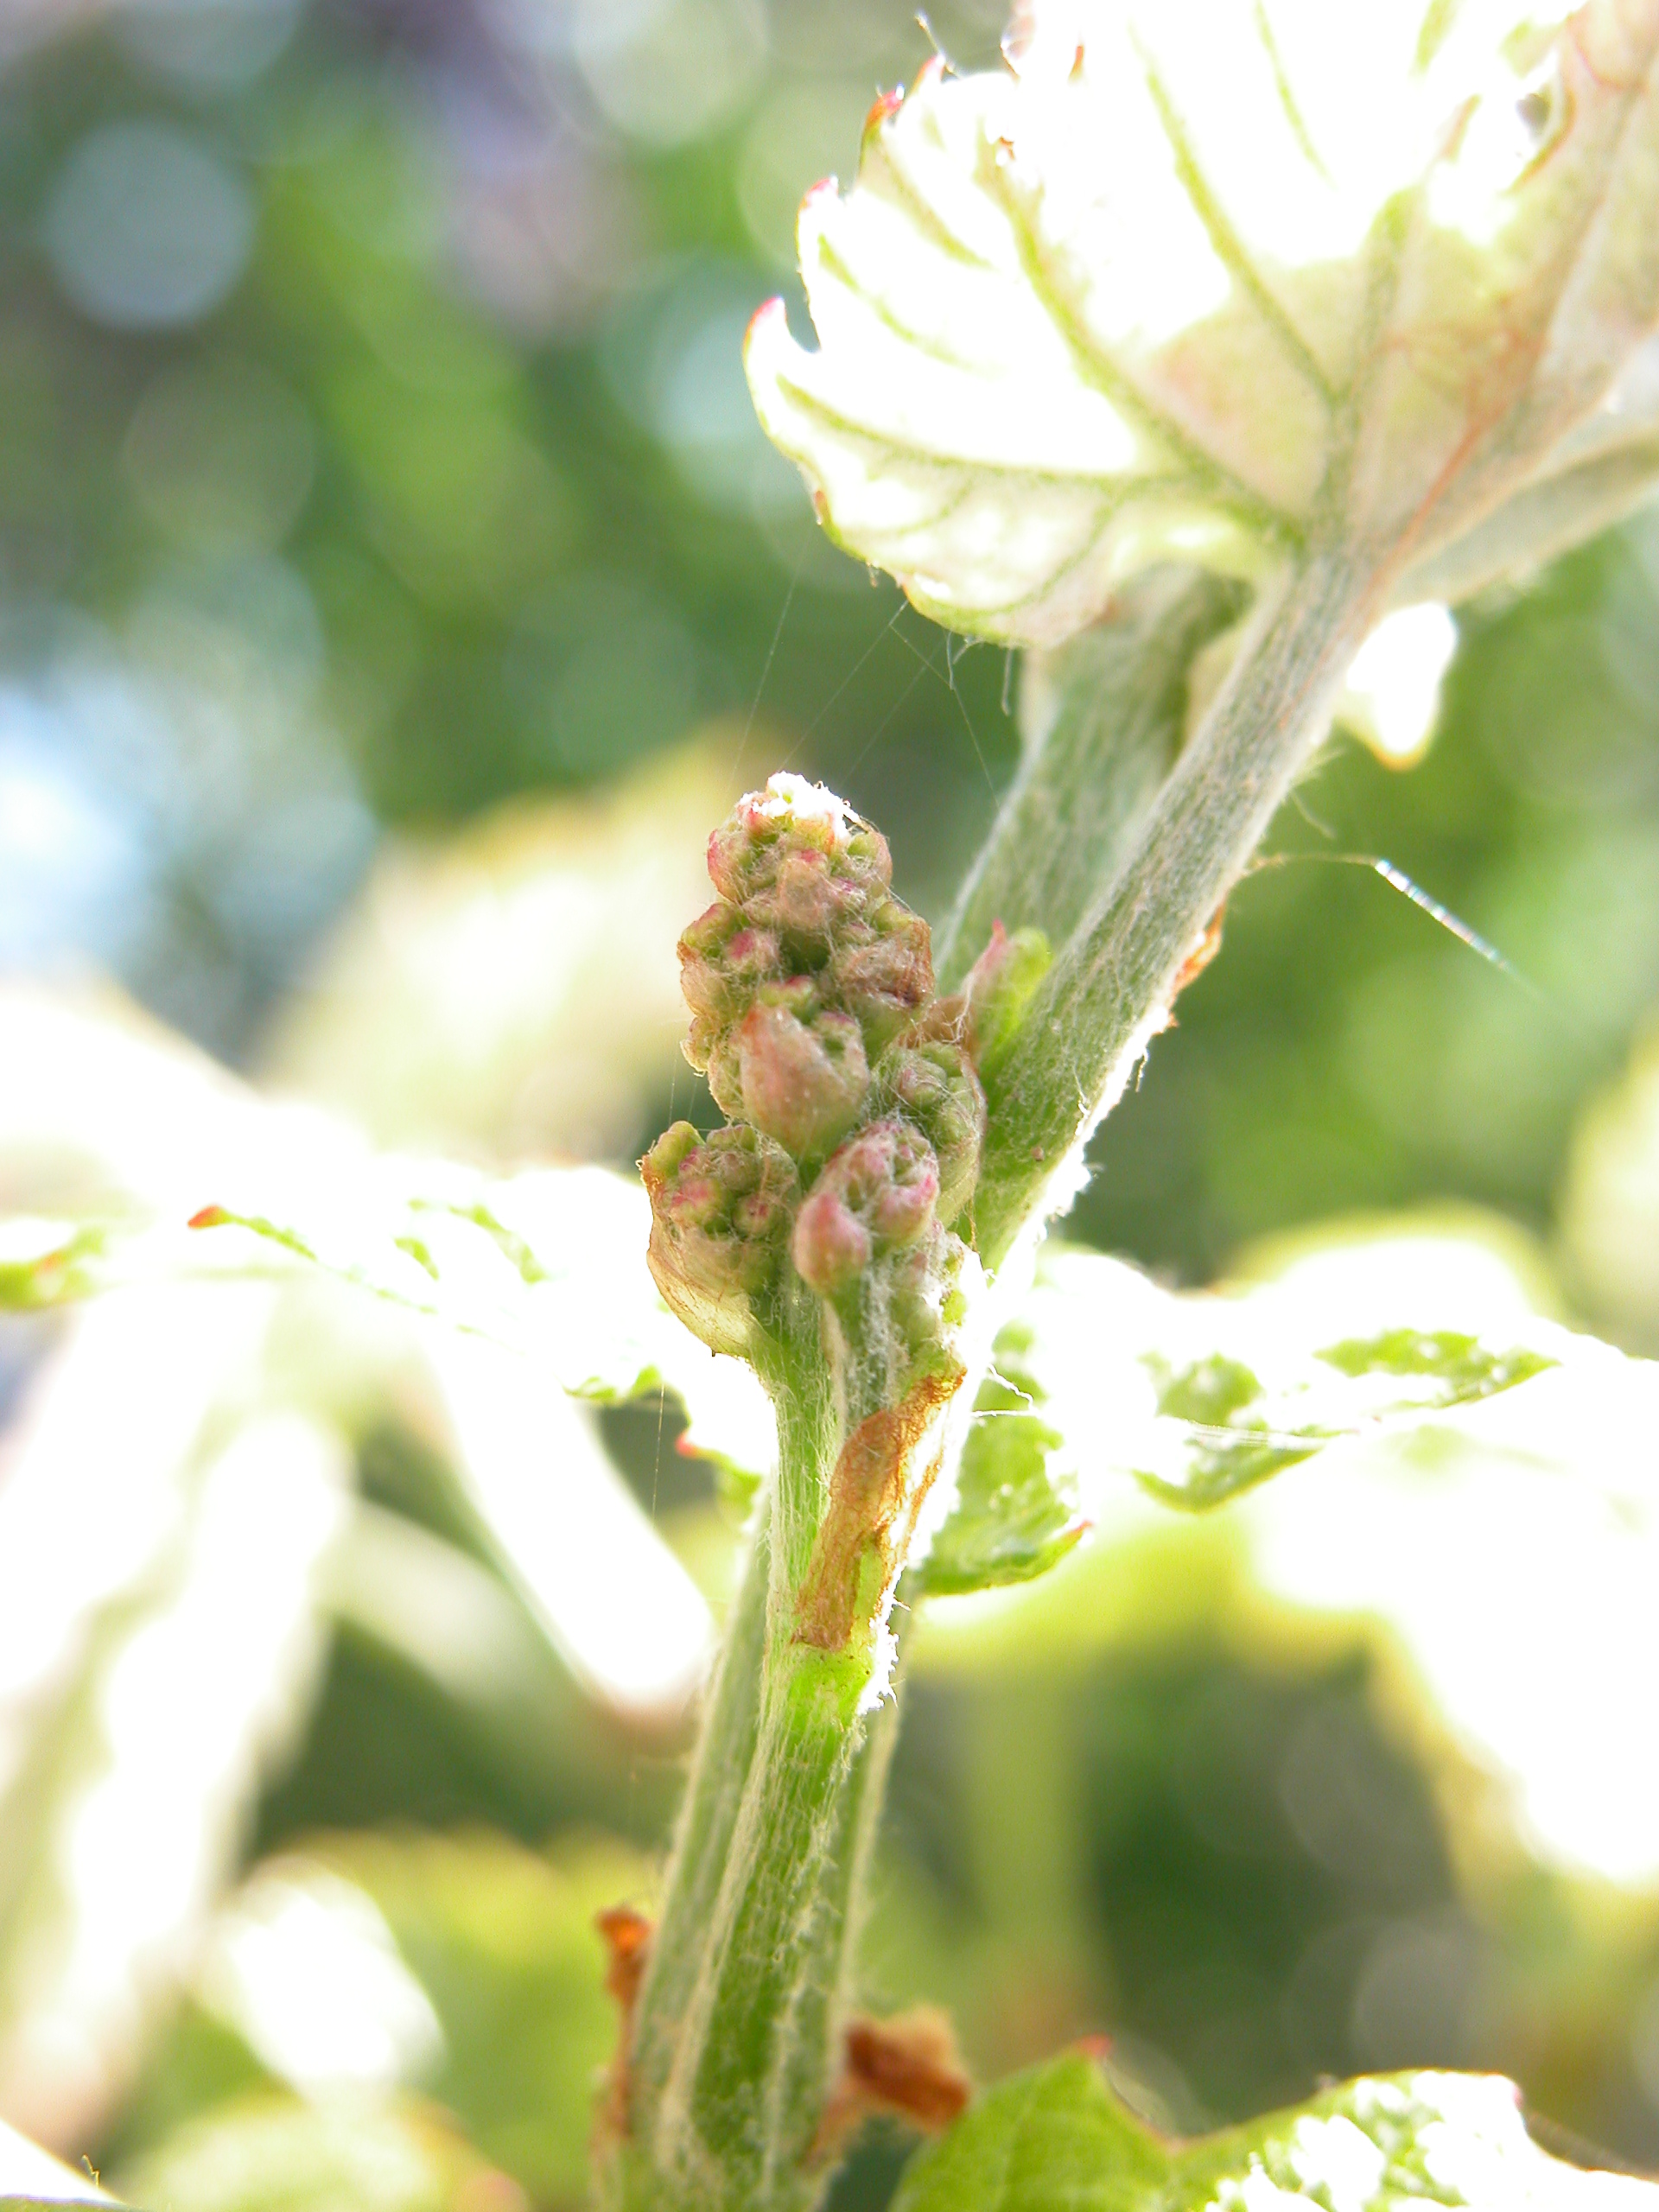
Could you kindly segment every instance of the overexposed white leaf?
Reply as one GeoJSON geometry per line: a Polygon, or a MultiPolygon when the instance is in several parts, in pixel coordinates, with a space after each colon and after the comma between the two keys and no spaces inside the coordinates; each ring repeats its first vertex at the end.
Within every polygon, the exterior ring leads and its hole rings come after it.
{"type": "Polygon", "coordinates": [[[1531,1418],[1543,1379],[1557,1370],[1592,1403],[1606,1379],[1647,1373],[1613,1351],[1536,1313],[1501,1257],[1478,1243],[1406,1230],[1311,1257],[1275,1279],[1230,1293],[1172,1294],[1127,1264],[1074,1249],[1045,1253],[1033,1288],[998,1343],[998,1368],[1035,1385],[1037,1410],[1065,1437],[1062,1465],[1088,1504],[1124,1474],[1166,1504],[1199,1511],[1225,1502],[1291,1465],[1440,1426],[1459,1433],[1511,1394],[1529,1391],[1524,1418],[1531,1418]]]}
{"type": "MultiPolygon", "coordinates": [[[[1371,1638],[1424,1733],[1492,1778],[1520,1841],[1544,1865],[1643,1890],[1659,1885],[1659,1784],[1629,1745],[1659,1663],[1659,1618],[1648,1597],[1659,1576],[1659,1370],[1538,1314],[1527,1281],[1489,1238],[1430,1227],[1335,1241],[1232,1296],[1171,1294],[1121,1263],[1079,1252],[1051,1256],[998,1357],[1038,1386],[1040,1421],[1062,1438],[1049,1463],[1090,1523],[1093,1552],[1173,1560],[1169,1506],[1217,1509],[1205,1528],[1185,1521],[1192,1545],[1220,1544],[1230,1560],[1224,1580],[1258,1635],[1273,1617],[1371,1638]],[[1318,1356],[1343,1344],[1385,1344],[1399,1331],[1437,1347],[1434,1357],[1348,1372],[1318,1356]],[[1448,1363],[1438,1353],[1452,1337],[1467,1340],[1448,1363]]],[[[989,1622],[1045,1600],[1041,1585],[939,1602],[931,1631],[969,1664],[989,1622]]],[[[1065,1578],[1092,1571],[1085,1560],[1055,1567],[1053,1603],[1063,1606],[1065,1578]]]]}
{"type": "Polygon", "coordinates": [[[114,2202],[84,2170],[79,2174],[0,2120],[0,2196],[37,2202],[77,2203],[114,2202]]]}
{"type": "Polygon", "coordinates": [[[704,1600],[626,1489],[568,1384],[599,1397],[666,1385],[686,1398],[699,1440],[746,1468],[770,1463],[771,1413],[747,1370],[713,1358],[661,1306],[644,1262],[649,1212],[639,1189],[601,1169],[550,1170],[499,1182],[448,1163],[382,1158],[330,1116],[273,1104],[149,1026],[22,990],[0,1001],[0,1039],[10,1077],[0,1109],[0,1186],[15,1209],[0,1233],[0,1298],[60,1308],[61,1349],[41,1368],[0,1491],[0,2110],[58,2143],[94,2129],[120,2088],[151,2009],[168,2003],[201,1917],[238,1861],[244,1814],[273,1752],[302,1732],[334,1609],[362,1624],[362,1583],[342,1588],[334,1546],[352,1510],[346,1491],[357,1436],[385,1420],[425,1434],[524,1604],[467,1589],[451,1649],[441,1619],[424,1622],[427,1670],[465,1699],[507,1636],[541,1635],[592,1697],[637,1730],[673,1726],[705,1666],[710,1631],[704,1600]]]}
{"type": "Polygon", "coordinates": [[[1449,10],[1405,0],[1361,9],[1278,0],[1031,0],[1017,19],[1007,69],[953,78],[937,62],[871,111],[853,188],[817,188],[802,206],[798,245],[819,349],[797,345],[777,302],[757,317],[747,347],[750,380],[763,424],[805,474],[826,526],[846,549],[894,574],[918,607],[954,627],[1008,643],[1054,645],[1099,617],[1123,577],[1156,560],[1196,560],[1252,576],[1307,543],[1348,548],[1412,599],[1450,594],[1422,574],[1436,555],[1551,468],[1551,453],[1595,410],[1659,315],[1659,8],[1600,0],[1534,21],[1510,0],[1449,10]]]}
{"type": "Polygon", "coordinates": [[[753,1472],[771,1463],[771,1416],[748,1370],[707,1352],[664,1307],[645,1264],[650,1207],[638,1180],[601,1167],[544,1168],[496,1178],[455,1161],[373,1151],[350,1123],[306,1104],[266,1099],[126,1007],[16,988],[0,990],[0,1053],[11,1074],[0,1104],[0,1305],[51,1306],[129,1282],[334,1277],[411,1321],[428,1318],[520,1352],[568,1389],[594,1399],[622,1398],[663,1384],[686,1402],[695,1442],[753,1472]]]}
{"type": "Polygon", "coordinates": [[[127,2078],[146,2025],[188,1958],[200,1920],[235,1864],[256,1789],[303,1721],[326,1643],[315,1579],[341,1516],[350,1458],[331,1426],[262,1402],[260,1363],[271,1309],[268,1293],[245,1287],[115,1297],[87,1310],[36,1378],[0,1487],[0,2113],[53,2144],[73,2146],[96,2126],[127,2078]]]}
{"type": "Polygon", "coordinates": [[[504,1564],[578,1678],[595,1695],[639,1724],[671,1726],[702,1683],[712,1649],[713,1632],[708,1605],[684,1568],[664,1544],[607,1456],[587,1412],[531,1362],[478,1338],[435,1331],[428,1334],[427,1354],[456,1444],[453,1457],[466,1492],[498,1547],[504,1564]]]}

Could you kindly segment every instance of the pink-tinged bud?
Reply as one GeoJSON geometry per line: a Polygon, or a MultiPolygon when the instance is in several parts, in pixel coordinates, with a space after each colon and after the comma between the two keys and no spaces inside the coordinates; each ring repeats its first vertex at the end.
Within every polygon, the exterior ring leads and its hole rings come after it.
{"type": "Polygon", "coordinates": [[[963,1047],[945,1039],[892,1047],[883,1057],[876,1073],[877,1094],[883,1109],[900,1114],[925,1135],[937,1156],[939,1182],[937,1213],[944,1223],[952,1222],[971,1197],[977,1180],[987,1121],[986,1097],[963,1047]]]}
{"type": "MultiPolygon", "coordinates": [[[[939,1190],[938,1167],[929,1144],[912,1132],[904,1131],[893,1148],[887,1178],[874,1192],[869,1208],[869,1218],[880,1246],[906,1246],[919,1239],[934,1222],[939,1190]]],[[[876,1124],[878,1133],[887,1125],[876,1124]]]]}
{"type": "Polygon", "coordinates": [[[653,1214],[647,1261],[664,1300],[695,1332],[716,1351],[741,1351],[747,1342],[751,1297],[772,1283],[786,1243],[800,1183],[793,1163],[781,1149],[752,1128],[729,1127],[704,1138],[688,1122],[678,1122],[668,1130],[639,1163],[653,1214]]]}
{"type": "Polygon", "coordinates": [[[742,1112],[749,1121],[799,1160],[821,1157],[854,1125],[869,1084],[869,1072],[859,1025],[847,1014],[826,1011],[804,1022],[785,1005],[760,1001],[750,1009],[737,1034],[742,1112]]]}
{"type": "Polygon", "coordinates": [[[845,882],[867,899],[878,895],[891,880],[891,861],[885,839],[855,816],[831,792],[796,775],[773,775],[764,791],[747,795],[710,838],[707,859],[711,879],[726,899],[742,907],[776,893],[780,879],[787,874],[797,880],[796,895],[807,895],[807,874],[798,864],[817,861],[819,881],[845,882]]]}
{"type": "Polygon", "coordinates": [[[1031,1000],[1052,962],[1052,953],[1046,937],[1039,928],[1023,928],[1009,936],[1000,919],[994,925],[991,939],[969,973],[965,988],[968,1012],[968,1038],[976,1065],[982,1072],[995,1061],[1012,1041],[1031,1000]]]}
{"type": "MultiPolygon", "coordinates": [[[[720,1024],[741,1017],[760,985],[783,973],[779,939],[772,932],[747,926],[741,910],[722,900],[708,909],[679,938],[682,990],[693,1017],[720,1024]]],[[[692,1056],[694,1065],[701,1065],[707,1052],[706,1045],[692,1056]]]]}
{"type": "MultiPolygon", "coordinates": [[[[751,905],[780,934],[792,957],[809,963],[823,961],[839,931],[861,921],[873,888],[861,876],[848,870],[843,857],[809,849],[791,852],[780,861],[772,887],[755,893],[751,905]]],[[[877,884],[873,889],[883,895],[886,887],[877,884]]]]}
{"type": "Polygon", "coordinates": [[[815,1188],[797,1215],[791,1249],[797,1269],[810,1288],[820,1296],[833,1297],[858,1278],[873,1257],[873,1236],[835,1189],[815,1188]]]}
{"type": "MultiPolygon", "coordinates": [[[[709,872],[723,897],[689,927],[679,943],[683,992],[693,1018],[686,1056],[709,1079],[717,1102],[728,1115],[747,1112],[734,1038],[756,1004],[781,1006],[810,1026],[827,1006],[858,1021],[867,1058],[906,1029],[932,992],[928,925],[891,894],[891,858],[885,840],[822,787],[785,774],[742,800],[709,841],[709,872]]],[[[820,1154],[835,1137],[815,1135],[808,1141],[820,1154]]],[[[830,1119],[837,1135],[853,1123],[830,1119]]]]}
{"type": "Polygon", "coordinates": [[[798,1216],[791,1250],[801,1278],[822,1296],[833,1296],[848,1287],[873,1256],[918,1242],[934,1225],[939,1188],[938,1165],[927,1140],[895,1116],[870,1124],[841,1147],[825,1165],[798,1216]]]}
{"type": "Polygon", "coordinates": [[[779,862],[789,853],[812,849],[826,855],[849,850],[860,825],[835,795],[798,776],[781,772],[771,778],[764,791],[747,794],[709,838],[708,868],[716,889],[739,905],[774,877],[779,862]]]}

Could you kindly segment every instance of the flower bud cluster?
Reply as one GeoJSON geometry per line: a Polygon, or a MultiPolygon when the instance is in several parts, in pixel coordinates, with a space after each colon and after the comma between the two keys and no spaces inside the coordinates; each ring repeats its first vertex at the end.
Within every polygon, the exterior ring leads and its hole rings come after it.
{"type": "Polygon", "coordinates": [[[729,1116],[749,1120],[801,1159],[821,1158],[859,1121],[874,1058],[912,1022],[933,994],[928,925],[891,893],[891,860],[885,840],[821,788],[785,774],[745,799],[709,841],[709,869],[720,897],[681,938],[682,985],[692,1017],[686,1056],[707,1077],[717,1104],[729,1116]]]}
{"type": "Polygon", "coordinates": [[[985,1101],[973,1061],[967,1004],[935,998],[928,924],[893,895],[887,842],[823,788],[783,774],[743,800],[710,840],[708,868],[720,897],[680,940],[683,988],[692,1016],[686,1052],[734,1124],[706,1140],[678,1123],[641,1163],[654,1214],[650,1260],[664,1299],[716,1349],[741,1349],[753,1298],[775,1288],[786,1249],[803,1283],[823,1299],[844,1303],[881,1263],[887,1308],[920,1315],[938,1306],[924,1285],[943,1268],[946,1232],[973,1197],[985,1131],[985,1101]]]}

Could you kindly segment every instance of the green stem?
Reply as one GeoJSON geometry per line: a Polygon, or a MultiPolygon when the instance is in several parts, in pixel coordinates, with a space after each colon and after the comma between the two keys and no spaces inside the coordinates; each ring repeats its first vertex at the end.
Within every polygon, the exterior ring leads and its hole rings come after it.
{"type": "Polygon", "coordinates": [[[1375,567],[1317,554],[1298,565],[1255,618],[1227,683],[1139,823],[1128,857],[1045,979],[1009,1048],[988,1082],[990,1131],[975,1211],[979,1251],[988,1267],[998,1266],[1027,1222],[1041,1210],[1052,1179],[1116,1098],[1171,995],[1179,968],[1249,858],[1294,776],[1321,738],[1347,665],[1370,626],[1384,583],[1375,567]]]}
{"type": "Polygon", "coordinates": [[[848,1995],[857,1896],[875,1821],[893,1729],[891,1699],[873,1716],[860,1711],[871,1676],[864,1648],[827,1653],[795,1640],[796,1596],[826,1503],[842,1428],[813,1302],[763,1347],[760,1365],[779,1414],[779,1466],[755,1535],[677,1834],[665,1903],[633,2024],[626,2133],[607,2173],[612,2202],[648,2212],[805,2212],[829,2177],[810,2157],[836,2062],[836,2027],[848,1995]]]}
{"type": "Polygon", "coordinates": [[[1122,590],[1109,618],[1052,652],[1027,657],[1020,694],[1023,755],[997,817],[934,949],[940,990],[958,989],[999,920],[1010,932],[1027,926],[1040,927],[1057,950],[1064,946],[1124,862],[1137,830],[1180,750],[1186,717],[1189,670],[1198,650],[1239,617],[1245,600],[1241,588],[1201,571],[1165,566],[1138,578],[1122,590]]]}
{"type": "Polygon", "coordinates": [[[676,1830],[662,1912],[652,1938],[648,1970],[638,2004],[630,2056],[629,2101],[634,2136],[649,2135],[672,2066],[677,2024],[685,2014],[702,1967],[706,1935],[758,1741],[760,1694],[771,1581],[770,1499],[764,1494],[758,1507],[747,1556],[726,1627],[723,1647],[676,1830]]]}

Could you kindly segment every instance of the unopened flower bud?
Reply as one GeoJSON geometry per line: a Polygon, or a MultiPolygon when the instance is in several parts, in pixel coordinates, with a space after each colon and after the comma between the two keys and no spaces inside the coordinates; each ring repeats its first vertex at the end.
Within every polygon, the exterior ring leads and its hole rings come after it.
{"type": "Polygon", "coordinates": [[[990,940],[969,973],[965,988],[968,1013],[968,1036],[976,1065],[982,1073],[996,1060],[1012,1040],[1029,1004],[1053,957],[1046,937],[1039,928],[1025,927],[1010,935],[999,919],[994,925],[990,940]]]}
{"type": "Polygon", "coordinates": [[[852,815],[835,795],[798,776],[782,773],[772,776],[763,792],[747,794],[709,840],[708,861],[710,876],[723,896],[741,906],[776,885],[781,871],[793,857],[811,852],[833,863],[833,872],[874,888],[890,880],[891,863],[885,839],[852,815]]]}
{"type": "Polygon", "coordinates": [[[925,920],[896,900],[887,899],[868,925],[849,932],[830,956],[826,974],[827,993],[860,1019],[872,1048],[879,1050],[907,1027],[931,995],[933,986],[930,929],[925,920]]]}
{"type": "Polygon", "coordinates": [[[737,1033],[741,1109],[747,1119],[799,1160],[823,1156],[854,1125],[869,1085],[869,1071],[859,1024],[849,1014],[826,1010],[804,1020],[788,1004],[762,1000],[751,1007],[737,1033]]]}
{"type": "Polygon", "coordinates": [[[758,995],[762,1003],[785,1010],[801,1022],[810,1022],[820,1009],[821,999],[817,983],[810,975],[800,974],[762,985],[758,995]]]}
{"type": "Polygon", "coordinates": [[[797,1215],[791,1249],[798,1270],[809,1287],[822,1296],[832,1296],[861,1275],[873,1256],[874,1246],[870,1231],[849,1206],[837,1189],[816,1186],[797,1215]]]}
{"type": "Polygon", "coordinates": [[[682,990],[694,1019],[685,1047],[687,1057],[700,1071],[705,1071],[721,1030],[742,1015],[760,987],[784,973],[781,950],[774,933],[749,926],[739,908],[722,899],[708,909],[683,933],[678,944],[682,990]]]}
{"type": "Polygon", "coordinates": [[[971,1197],[977,1180],[988,1116],[984,1094],[964,1048],[947,1039],[892,1046],[876,1070],[878,1091],[882,1106],[902,1115],[925,1135],[937,1155],[939,1179],[938,1218],[947,1224],[953,1220],[971,1197]]]}
{"type": "Polygon", "coordinates": [[[791,1250],[798,1270],[808,1286],[821,1296],[832,1297],[849,1287],[874,1256],[917,1243],[934,1224],[939,1191],[938,1164],[928,1140],[894,1116],[871,1123],[840,1147],[825,1164],[797,1217],[791,1250]]]}
{"type": "Polygon", "coordinates": [[[739,1351],[747,1343],[752,1295],[768,1287],[777,1274],[800,1186],[794,1163],[782,1149],[753,1128],[728,1127],[704,1137],[689,1122],[675,1123],[639,1163],[653,1213],[648,1261],[664,1300],[715,1351],[739,1351]]]}
{"type": "Polygon", "coordinates": [[[758,901],[795,952],[803,957],[823,958],[838,926],[854,912],[861,894],[855,883],[836,877],[830,855],[814,849],[789,853],[780,862],[772,888],[758,901]]]}
{"type": "Polygon", "coordinates": [[[931,1345],[937,1346],[952,1319],[960,1318],[961,1300],[957,1282],[966,1249],[957,1236],[937,1222],[924,1237],[893,1257],[888,1274],[888,1313],[892,1324],[916,1353],[931,1345]]]}

